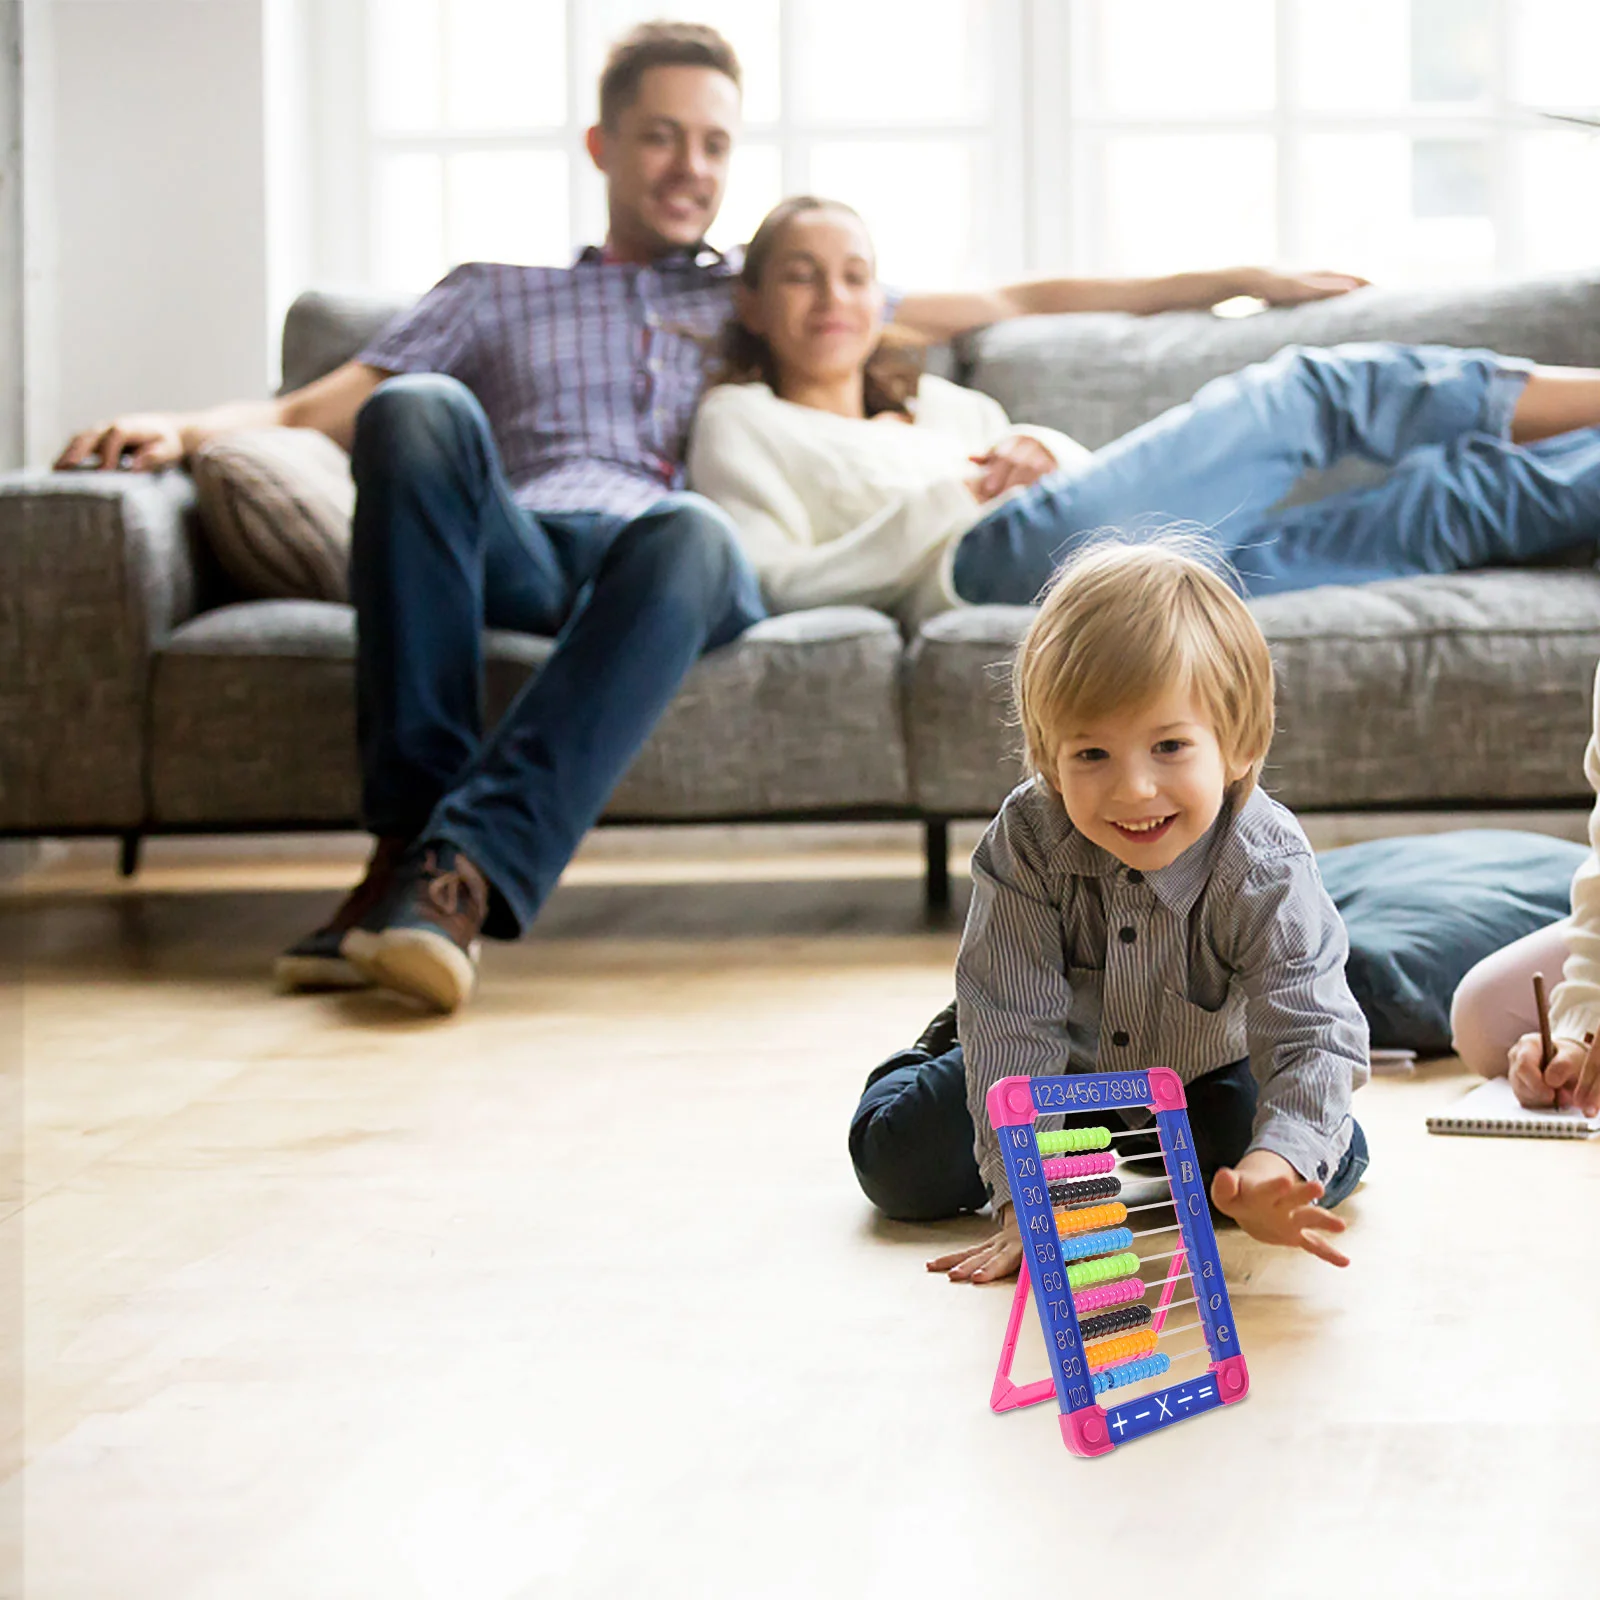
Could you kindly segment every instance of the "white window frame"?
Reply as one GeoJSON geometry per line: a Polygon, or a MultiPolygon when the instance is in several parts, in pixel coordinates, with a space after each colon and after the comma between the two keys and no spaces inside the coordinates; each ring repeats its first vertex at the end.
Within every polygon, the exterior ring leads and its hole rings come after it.
{"type": "MultiPolygon", "coordinates": [[[[1295,0],[1275,0],[1274,104],[1272,110],[1236,116],[1137,117],[1095,112],[1074,105],[1076,73],[1071,70],[1076,51],[1092,51],[1096,6],[1073,0],[1027,0],[1027,55],[1032,77],[1030,124],[1029,268],[1100,275],[1112,270],[1106,253],[1103,141],[1117,134],[1266,133],[1274,139],[1276,182],[1274,213],[1275,265],[1338,269],[1340,261],[1308,261],[1302,186],[1297,180],[1301,147],[1307,135],[1373,132],[1488,141],[1490,167],[1490,221],[1495,242],[1494,277],[1502,280],[1534,271],[1519,224],[1513,142],[1519,135],[1554,127],[1548,116],[1593,114],[1593,106],[1542,107],[1518,101],[1511,94],[1512,66],[1522,45],[1512,0],[1493,0],[1493,74],[1487,99],[1475,107],[1419,105],[1393,113],[1330,112],[1303,106],[1298,90],[1295,0]],[[1063,181],[1070,187],[1069,204],[1059,204],[1063,181]]],[[[1195,261],[1196,268],[1240,264],[1195,261]]]]}
{"type": "MultiPolygon", "coordinates": [[[[308,18],[313,128],[312,269],[319,282],[367,284],[373,279],[374,171],[381,156],[401,152],[448,153],[481,150],[561,151],[576,163],[587,163],[582,135],[596,117],[596,84],[587,64],[604,54],[592,9],[581,0],[566,0],[567,118],[564,126],[491,133],[376,134],[370,131],[366,0],[316,0],[308,18]]],[[[985,228],[992,241],[990,258],[997,273],[1015,276],[1028,259],[1025,193],[1025,98],[998,94],[989,120],[904,124],[820,122],[796,115],[795,42],[806,0],[779,0],[780,115],[774,121],[746,123],[744,142],[778,146],[783,193],[808,189],[812,150],[823,142],[898,142],[930,137],[969,140],[980,157],[982,217],[955,220],[953,226],[985,228]]],[[[1024,13],[1035,0],[989,0],[994,19],[997,82],[1004,83],[1023,54],[1024,13]]],[[[603,240],[606,222],[600,183],[576,181],[569,185],[570,231],[579,244],[603,240]]]]}
{"type": "MultiPolygon", "coordinates": [[[[806,122],[795,114],[794,41],[804,22],[804,0],[780,0],[780,115],[772,122],[747,124],[745,140],[778,145],[784,193],[808,189],[811,154],[818,142],[889,141],[930,137],[971,139],[980,154],[982,215],[951,224],[987,230],[994,279],[1061,273],[1100,275],[1112,270],[1106,247],[1103,144],[1115,134],[1254,133],[1271,135],[1276,155],[1274,258],[1283,265],[1338,267],[1341,262],[1307,260],[1303,188],[1295,179],[1302,141],[1313,134],[1384,132],[1488,140],[1495,275],[1505,279],[1532,269],[1518,223],[1512,150],[1515,136],[1547,126],[1540,111],[1581,112],[1583,107],[1536,108],[1511,99],[1511,66],[1517,46],[1514,0],[1494,0],[1495,74],[1489,99],[1475,108],[1418,106],[1395,114],[1331,113],[1298,102],[1293,0],[1275,0],[1274,109],[1240,116],[1128,117],[1076,105],[1074,54],[1093,47],[1094,7],[1083,0],[989,0],[994,29],[996,81],[1017,83],[1016,94],[999,93],[988,123],[856,124],[806,122]]],[[[379,152],[496,149],[558,150],[583,163],[582,132],[593,119],[595,88],[587,63],[598,56],[593,9],[581,0],[566,0],[568,118],[563,128],[495,134],[373,135],[368,126],[366,0],[316,0],[309,6],[313,181],[310,267],[314,281],[360,285],[372,282],[373,173],[379,152]]],[[[599,184],[574,182],[569,187],[573,239],[598,243],[605,231],[599,184]]],[[[1195,267],[1237,264],[1196,260],[1195,267]]]]}

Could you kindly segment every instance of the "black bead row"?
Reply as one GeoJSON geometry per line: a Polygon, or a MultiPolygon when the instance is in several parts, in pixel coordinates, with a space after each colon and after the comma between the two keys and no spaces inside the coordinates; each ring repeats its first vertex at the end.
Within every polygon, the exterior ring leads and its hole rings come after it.
{"type": "Polygon", "coordinates": [[[1080,1330],[1085,1342],[1146,1325],[1151,1321],[1152,1313],[1150,1307],[1144,1304],[1135,1304],[1081,1319],[1080,1330]]]}
{"type": "Polygon", "coordinates": [[[1060,1180],[1051,1182],[1048,1187],[1050,1201],[1053,1206],[1078,1204],[1113,1199],[1121,1192],[1121,1180],[1114,1176],[1106,1176],[1079,1180],[1060,1180]]]}

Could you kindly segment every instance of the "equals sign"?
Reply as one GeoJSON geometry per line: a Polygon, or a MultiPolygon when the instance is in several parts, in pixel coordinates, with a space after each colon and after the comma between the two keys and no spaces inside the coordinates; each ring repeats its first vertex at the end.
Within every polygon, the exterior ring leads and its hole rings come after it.
{"type": "Polygon", "coordinates": [[[1201,1397],[1208,1396],[1214,1392],[1209,1386],[1201,1388],[1198,1392],[1201,1397]]]}

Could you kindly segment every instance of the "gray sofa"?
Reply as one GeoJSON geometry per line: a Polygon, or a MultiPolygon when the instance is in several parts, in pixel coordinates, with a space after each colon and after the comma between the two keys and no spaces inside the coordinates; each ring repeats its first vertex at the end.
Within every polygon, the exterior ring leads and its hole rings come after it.
{"type": "MultiPolygon", "coordinates": [[[[125,872],[135,869],[139,839],[155,832],[349,828],[357,818],[351,611],[325,602],[239,600],[210,563],[188,479],[176,471],[158,476],[32,473],[0,477],[0,835],[119,834],[125,872]]],[[[1281,671],[1279,727],[1265,782],[1285,803],[1302,810],[1581,804],[1587,796],[1581,769],[1600,634],[1600,578],[1584,558],[1572,565],[1403,580],[1271,598],[1254,604],[1281,671]]],[[[843,607],[771,619],[700,663],[613,798],[609,822],[906,818],[927,825],[930,900],[945,899],[947,821],[990,815],[1017,777],[1002,667],[1029,615],[1020,608],[980,607],[939,617],[908,642],[881,614],[843,607]]],[[[1239,320],[1189,314],[1031,318],[982,332],[957,353],[958,376],[997,396],[1013,417],[1056,425],[1094,447],[1192,394],[1202,382],[1289,345],[1378,338],[1484,345],[1547,362],[1600,365],[1600,273],[1479,289],[1425,292],[1369,290],[1345,299],[1239,320]]],[[[290,311],[284,334],[286,387],[299,385],[347,358],[394,309],[392,303],[308,293],[290,311]]],[[[497,633],[488,640],[487,709],[495,716],[551,647],[544,639],[497,633]]]]}

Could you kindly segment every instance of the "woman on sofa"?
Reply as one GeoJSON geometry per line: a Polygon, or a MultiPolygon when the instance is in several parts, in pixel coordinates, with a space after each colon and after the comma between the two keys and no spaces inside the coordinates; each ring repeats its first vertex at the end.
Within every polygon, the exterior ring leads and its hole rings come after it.
{"type": "Polygon", "coordinates": [[[1047,428],[1013,427],[988,397],[924,376],[883,339],[885,302],[865,224],[845,205],[802,195],[782,202],[763,221],[746,253],[721,384],[701,400],[688,460],[691,484],[730,512],[774,611],[855,602],[894,612],[910,623],[960,603],[1031,603],[1078,539],[1098,528],[1197,524],[1220,544],[1250,595],[1526,561],[1600,535],[1600,370],[1542,367],[1487,351],[1386,344],[1287,349],[1267,361],[1207,384],[1195,397],[1093,454],[1047,428]],[[1278,506],[1304,473],[1355,454],[1394,468],[1381,483],[1291,507],[1278,506]]]}

